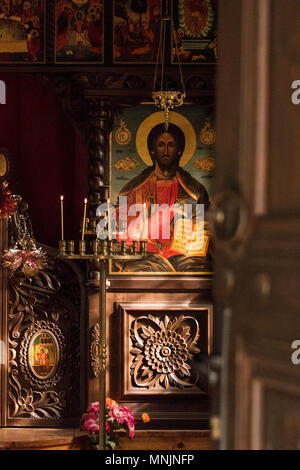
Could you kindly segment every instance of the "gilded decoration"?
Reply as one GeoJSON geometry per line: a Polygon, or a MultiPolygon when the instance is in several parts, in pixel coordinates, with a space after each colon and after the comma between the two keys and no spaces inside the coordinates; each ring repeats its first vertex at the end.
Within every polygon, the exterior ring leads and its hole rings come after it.
{"type": "Polygon", "coordinates": [[[93,326],[91,336],[90,355],[90,359],[91,367],[94,377],[97,377],[99,374],[99,367],[100,369],[99,360],[99,351],[100,331],[100,327],[98,323],[93,326]]]}
{"type": "Polygon", "coordinates": [[[127,145],[131,140],[131,133],[127,126],[126,122],[123,120],[121,120],[120,123],[120,128],[118,129],[117,130],[115,134],[115,140],[117,144],[122,145],[127,145]]]}
{"type": "Polygon", "coordinates": [[[211,145],[215,143],[216,139],[216,132],[212,127],[209,121],[208,121],[201,130],[200,135],[200,141],[205,145],[211,145]]]}
{"type": "Polygon", "coordinates": [[[203,159],[199,159],[197,160],[193,163],[194,167],[200,171],[213,171],[216,167],[216,162],[214,158],[210,157],[209,158],[203,159]]]}
{"type": "Polygon", "coordinates": [[[113,166],[117,171],[125,173],[129,172],[134,169],[139,165],[139,163],[135,158],[131,157],[125,157],[124,159],[120,160],[117,161],[113,166]]]}
{"type": "Polygon", "coordinates": [[[128,351],[133,358],[130,369],[131,380],[134,387],[143,387],[143,388],[169,391],[176,389],[188,389],[195,388],[198,378],[197,374],[194,374],[191,367],[191,362],[193,355],[200,352],[197,344],[200,336],[200,329],[199,324],[196,318],[184,315],[176,316],[172,319],[165,315],[159,317],[149,315],[139,317],[133,321],[130,331],[130,337],[132,346],[128,351]]]}

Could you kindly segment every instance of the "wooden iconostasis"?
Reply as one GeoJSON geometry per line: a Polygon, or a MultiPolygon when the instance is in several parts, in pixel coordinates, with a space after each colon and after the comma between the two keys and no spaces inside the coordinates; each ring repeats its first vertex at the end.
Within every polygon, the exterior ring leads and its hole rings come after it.
{"type": "MultiPolygon", "coordinates": [[[[35,239],[44,245],[52,259],[50,277],[58,278],[60,288],[53,292],[56,311],[47,300],[51,287],[44,285],[46,299],[37,301],[34,284],[21,300],[17,286],[7,279],[5,271],[1,269],[3,298],[7,300],[1,311],[3,339],[10,342],[15,364],[10,369],[2,367],[1,383],[3,392],[1,426],[59,426],[79,423],[79,418],[89,402],[98,399],[97,361],[99,272],[96,264],[91,264],[87,270],[81,265],[55,266],[54,252],[59,236],[59,195],[65,194],[65,239],[78,240],[82,215],[82,200],[87,195],[89,202],[89,225],[93,229],[98,205],[108,197],[115,203],[122,187],[152,167],[141,136],[162,118],[151,102],[154,71],[153,59],[157,37],[157,16],[167,8],[160,1],[134,2],[115,0],[109,4],[99,1],[67,1],[49,2],[25,2],[1,2],[0,25],[11,25],[19,16],[20,36],[9,53],[5,52],[5,44],[0,42],[1,79],[6,83],[5,115],[0,113],[1,146],[9,150],[12,169],[9,179],[11,189],[28,203],[35,239]],[[60,360],[56,365],[55,381],[47,379],[24,359],[42,338],[49,343],[49,351],[59,344],[60,360]],[[24,51],[23,26],[31,42],[30,50],[24,51]],[[15,405],[23,400],[30,403],[21,409],[15,405]],[[32,313],[18,316],[23,307],[32,313]],[[16,9],[9,15],[5,5],[16,9]],[[13,311],[17,297],[20,306],[13,311]]],[[[197,367],[197,357],[210,355],[215,348],[214,320],[211,289],[213,273],[211,251],[208,258],[199,256],[195,265],[166,259],[155,269],[110,267],[107,295],[107,395],[137,412],[147,411],[151,417],[150,428],[203,429],[208,428],[209,410],[207,378],[197,367]],[[163,358],[160,353],[162,341],[165,345],[163,358]]],[[[181,50],[187,103],[173,113],[172,119],[185,135],[187,146],[181,165],[187,190],[194,179],[205,188],[210,198],[213,194],[213,177],[216,165],[214,146],[215,142],[214,97],[216,51],[216,1],[187,2],[179,0],[169,5],[181,50]],[[197,10],[189,4],[197,3],[197,10]]],[[[177,87],[176,66],[170,36],[165,80],[170,87],[177,87]]],[[[5,223],[2,227],[2,249],[9,243],[5,223]]]]}

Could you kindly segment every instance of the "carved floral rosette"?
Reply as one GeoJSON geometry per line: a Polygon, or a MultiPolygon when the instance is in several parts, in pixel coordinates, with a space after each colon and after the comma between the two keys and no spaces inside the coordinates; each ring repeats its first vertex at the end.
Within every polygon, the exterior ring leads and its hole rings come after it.
{"type": "Polygon", "coordinates": [[[133,321],[130,335],[132,346],[130,349],[130,353],[134,358],[131,364],[131,379],[134,387],[141,387],[149,390],[158,389],[166,391],[172,389],[188,389],[195,388],[198,380],[197,374],[194,374],[190,365],[193,355],[201,351],[196,347],[200,334],[199,322],[194,317],[183,315],[170,319],[166,314],[161,318],[149,315],[139,317],[133,321]]]}
{"type": "Polygon", "coordinates": [[[54,323],[46,321],[38,321],[31,324],[24,333],[24,336],[20,348],[20,357],[21,369],[24,374],[25,379],[29,381],[31,386],[34,387],[45,390],[56,386],[61,379],[62,378],[65,364],[65,339],[61,331],[54,323]],[[56,362],[51,369],[50,373],[43,377],[35,371],[33,366],[30,352],[32,343],[37,336],[44,334],[51,338],[56,349],[56,362]]]}

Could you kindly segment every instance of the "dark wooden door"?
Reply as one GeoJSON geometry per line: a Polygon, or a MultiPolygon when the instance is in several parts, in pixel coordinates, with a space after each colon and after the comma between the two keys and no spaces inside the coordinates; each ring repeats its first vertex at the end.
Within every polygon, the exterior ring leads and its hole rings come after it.
{"type": "Polygon", "coordinates": [[[292,103],[292,82],[300,78],[300,0],[226,0],[219,2],[219,67],[217,100],[218,126],[218,169],[215,188],[216,194],[211,216],[216,243],[216,262],[215,295],[218,324],[222,326],[220,421],[220,448],[227,449],[300,449],[300,366],[292,363],[292,353],[297,360],[297,351],[292,349],[292,343],[300,337],[300,107],[292,103]]]}

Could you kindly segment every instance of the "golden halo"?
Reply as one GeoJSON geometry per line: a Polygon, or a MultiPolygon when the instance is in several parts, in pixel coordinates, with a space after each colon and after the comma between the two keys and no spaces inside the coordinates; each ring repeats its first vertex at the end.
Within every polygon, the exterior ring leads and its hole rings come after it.
{"type": "MultiPolygon", "coordinates": [[[[148,136],[152,128],[159,124],[164,124],[164,113],[162,112],[156,112],[147,117],[140,125],[137,131],[136,138],[136,148],[140,158],[144,161],[147,166],[152,166],[153,164],[148,148],[147,143],[148,136]]],[[[184,134],[185,138],[185,148],[180,160],[180,166],[185,166],[195,153],[196,147],[196,135],[193,127],[191,123],[187,118],[176,112],[172,111],[169,115],[169,122],[178,126],[184,134]]]]}

